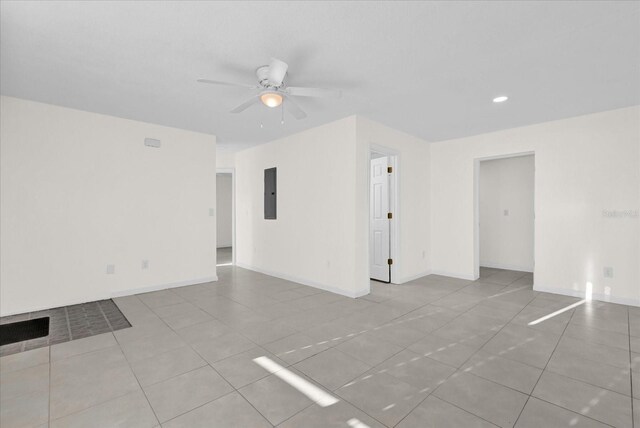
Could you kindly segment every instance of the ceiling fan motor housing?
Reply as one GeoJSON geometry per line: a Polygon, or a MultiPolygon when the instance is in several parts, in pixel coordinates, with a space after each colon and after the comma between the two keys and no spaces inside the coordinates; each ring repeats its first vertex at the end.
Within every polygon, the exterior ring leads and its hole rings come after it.
{"type": "Polygon", "coordinates": [[[258,79],[259,84],[263,87],[266,88],[278,88],[284,86],[284,83],[277,87],[271,84],[268,77],[269,77],[269,65],[264,65],[256,69],[256,75],[258,79]]]}

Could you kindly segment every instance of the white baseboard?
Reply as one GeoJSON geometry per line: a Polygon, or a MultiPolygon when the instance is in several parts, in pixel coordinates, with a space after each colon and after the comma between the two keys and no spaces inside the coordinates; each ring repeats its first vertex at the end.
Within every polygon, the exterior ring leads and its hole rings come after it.
{"type": "Polygon", "coordinates": [[[328,285],[282,273],[260,268],[242,263],[238,262],[237,261],[236,266],[257,272],[289,281],[298,283],[302,285],[305,285],[348,297],[355,298],[364,296],[369,294],[370,290],[366,289],[350,292],[328,285]]]}
{"type": "Polygon", "coordinates": [[[430,274],[444,276],[460,279],[469,280],[473,281],[477,279],[474,274],[467,274],[457,273],[439,270],[432,270],[430,274]]]}
{"type": "Polygon", "coordinates": [[[52,306],[33,306],[19,312],[12,312],[2,313],[1,316],[8,316],[25,313],[47,310],[60,307],[86,303],[95,301],[127,296],[142,293],[155,291],[209,282],[218,280],[218,276],[211,276],[202,278],[190,280],[186,280],[169,283],[118,291],[111,293],[100,293],[91,296],[78,299],[71,299],[56,303],[52,306]]]}
{"type": "MultiPolygon", "coordinates": [[[[634,306],[640,306],[640,299],[626,298],[602,294],[603,293],[592,293],[592,300],[596,300],[604,302],[634,306]]],[[[553,287],[548,287],[534,284],[533,289],[535,291],[548,293],[581,298],[585,298],[585,292],[578,290],[568,289],[553,287]]]]}
{"type": "Polygon", "coordinates": [[[534,270],[532,266],[513,265],[496,262],[492,262],[480,262],[480,267],[484,267],[491,268],[509,270],[527,272],[533,272],[534,270]]]}
{"type": "Polygon", "coordinates": [[[110,298],[127,296],[135,294],[145,293],[173,288],[199,284],[209,282],[218,281],[217,275],[196,279],[185,280],[155,285],[150,286],[118,291],[111,294],[110,298]]]}
{"type": "Polygon", "coordinates": [[[417,274],[404,277],[399,280],[396,281],[395,284],[403,284],[423,277],[432,274],[432,273],[431,269],[430,269],[423,272],[417,274]]]}

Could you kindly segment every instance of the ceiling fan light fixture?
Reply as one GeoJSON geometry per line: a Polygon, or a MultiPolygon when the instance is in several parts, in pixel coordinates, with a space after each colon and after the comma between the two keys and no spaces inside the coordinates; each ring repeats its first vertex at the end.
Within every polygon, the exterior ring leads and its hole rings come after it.
{"type": "Polygon", "coordinates": [[[256,71],[257,85],[252,85],[207,79],[198,79],[198,82],[214,85],[233,86],[259,91],[241,104],[230,110],[230,113],[236,114],[244,111],[255,104],[260,103],[270,108],[283,107],[283,113],[280,123],[284,124],[284,108],[298,121],[308,116],[295,102],[295,97],[338,98],[342,95],[340,90],[309,87],[290,87],[285,81],[288,71],[288,65],[280,60],[272,58],[269,64],[259,67],[256,71]]]}
{"type": "Polygon", "coordinates": [[[260,99],[263,104],[268,107],[273,108],[277,107],[281,105],[283,101],[283,97],[279,94],[274,92],[267,92],[260,95],[260,99]]]}
{"type": "Polygon", "coordinates": [[[504,102],[508,100],[508,97],[503,95],[501,96],[496,97],[493,99],[493,103],[500,103],[504,102]]]}

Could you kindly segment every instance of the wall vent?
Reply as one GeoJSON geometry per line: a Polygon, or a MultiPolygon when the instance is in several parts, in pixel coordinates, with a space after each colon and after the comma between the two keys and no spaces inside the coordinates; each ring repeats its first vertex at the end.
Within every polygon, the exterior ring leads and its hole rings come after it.
{"type": "Polygon", "coordinates": [[[161,146],[161,141],[156,139],[150,138],[145,138],[144,142],[145,146],[157,148],[160,148],[161,146]]]}

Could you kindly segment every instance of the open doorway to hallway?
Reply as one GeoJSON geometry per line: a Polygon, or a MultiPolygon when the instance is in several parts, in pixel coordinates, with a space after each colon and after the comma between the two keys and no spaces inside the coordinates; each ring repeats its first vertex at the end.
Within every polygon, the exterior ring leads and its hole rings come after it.
{"type": "Polygon", "coordinates": [[[481,159],[478,164],[477,185],[478,194],[477,203],[477,250],[478,274],[480,278],[489,278],[497,274],[511,276],[519,273],[532,273],[534,269],[534,236],[535,222],[534,205],[535,159],[533,153],[494,159],[481,159]]]}
{"type": "Polygon", "coordinates": [[[395,264],[397,260],[396,232],[397,228],[396,180],[397,168],[396,155],[384,149],[371,149],[370,154],[369,185],[370,189],[369,204],[369,251],[370,279],[392,284],[395,276],[395,264]]]}
{"type": "Polygon", "coordinates": [[[217,266],[229,266],[234,264],[234,185],[232,172],[217,172],[216,177],[216,194],[217,214],[216,218],[217,248],[217,266]]]}

